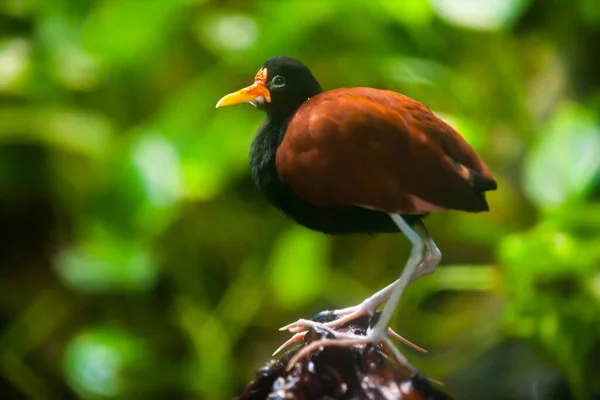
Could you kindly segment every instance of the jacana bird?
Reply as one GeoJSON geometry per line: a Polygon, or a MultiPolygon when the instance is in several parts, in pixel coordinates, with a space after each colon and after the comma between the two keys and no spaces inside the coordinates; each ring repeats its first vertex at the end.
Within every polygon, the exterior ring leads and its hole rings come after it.
{"type": "MultiPolygon", "coordinates": [[[[434,271],[441,260],[441,253],[423,224],[423,217],[429,213],[449,209],[470,212],[489,211],[484,192],[496,189],[496,183],[487,166],[459,133],[419,102],[401,94],[390,91],[363,87],[335,89],[323,92],[320,85],[307,66],[297,59],[285,56],[277,56],[267,60],[257,74],[252,85],[223,97],[215,107],[221,107],[247,102],[266,112],[266,116],[253,141],[250,153],[251,176],[268,201],[298,223],[313,230],[329,234],[402,232],[412,244],[409,259],[399,279],[356,306],[334,311],[335,320],[324,324],[302,319],[281,329],[297,333],[288,343],[300,339],[310,325],[333,329],[360,316],[371,315],[387,300],[378,321],[365,337],[336,333],[336,339],[320,341],[303,350],[302,355],[315,348],[328,345],[343,346],[369,342],[390,344],[388,325],[401,296],[409,283],[434,271]]],[[[395,357],[408,363],[398,351],[394,350],[395,357]]]]}

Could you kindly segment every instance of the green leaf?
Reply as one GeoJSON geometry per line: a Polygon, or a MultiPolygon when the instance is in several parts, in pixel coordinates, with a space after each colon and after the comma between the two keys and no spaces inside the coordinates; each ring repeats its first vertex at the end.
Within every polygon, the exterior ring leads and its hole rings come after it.
{"type": "Polygon", "coordinates": [[[23,83],[26,79],[31,67],[32,46],[28,40],[21,38],[14,38],[0,41],[0,93],[4,93],[18,92],[22,90],[23,83]]]}
{"type": "Polygon", "coordinates": [[[473,29],[482,30],[496,30],[511,24],[519,17],[531,0],[487,0],[483,1],[461,0],[430,0],[431,6],[434,12],[442,19],[451,24],[473,29]]]}
{"type": "Polygon", "coordinates": [[[132,160],[135,167],[140,175],[144,188],[148,195],[150,202],[158,207],[170,206],[179,199],[181,191],[181,173],[179,167],[179,160],[178,155],[170,143],[160,134],[153,132],[149,132],[139,137],[133,145],[131,152],[132,160]]]}
{"type": "Polygon", "coordinates": [[[41,143],[49,147],[91,157],[98,157],[103,155],[109,148],[114,130],[114,122],[100,114],[73,108],[53,107],[11,107],[0,108],[0,145],[4,142],[23,143],[41,143]]]}
{"type": "Polygon", "coordinates": [[[95,328],[81,332],[71,340],[64,354],[63,367],[67,382],[79,395],[86,399],[123,397],[127,391],[125,376],[135,370],[142,368],[149,358],[146,348],[140,339],[126,332],[113,328],[95,328]]]}
{"type": "Polygon", "coordinates": [[[158,266],[144,244],[128,241],[97,228],[92,234],[73,247],[64,249],[57,257],[56,269],[60,278],[66,286],[76,290],[87,292],[111,292],[127,290],[140,290],[147,289],[153,285],[158,275],[158,266]]]}
{"type": "Polygon", "coordinates": [[[568,106],[561,110],[545,132],[541,133],[538,141],[526,160],[523,180],[525,193],[532,202],[543,207],[555,207],[573,201],[580,201],[591,188],[594,182],[600,175],[600,128],[597,120],[593,115],[573,106],[568,106]]]}
{"type": "Polygon", "coordinates": [[[242,14],[221,13],[209,14],[204,13],[196,25],[196,36],[199,41],[216,53],[233,53],[249,49],[255,46],[258,36],[258,27],[254,19],[250,16],[242,14]]]}

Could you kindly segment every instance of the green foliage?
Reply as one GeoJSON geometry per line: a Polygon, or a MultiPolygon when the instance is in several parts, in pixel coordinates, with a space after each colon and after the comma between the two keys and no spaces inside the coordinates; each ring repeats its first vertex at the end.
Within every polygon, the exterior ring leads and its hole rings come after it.
{"type": "Polygon", "coordinates": [[[457,128],[490,165],[500,189],[488,195],[492,212],[476,215],[450,212],[428,218],[428,226],[443,254],[442,269],[410,286],[392,326],[431,352],[427,355],[407,354],[424,373],[445,381],[458,398],[552,398],[553,393],[570,393],[573,398],[586,399],[599,394],[600,302],[600,87],[597,45],[600,14],[595,0],[495,0],[335,1],[49,0],[0,1],[0,275],[0,393],[28,399],[67,398],[232,398],[287,337],[276,328],[328,308],[350,306],[397,278],[408,254],[408,243],[399,235],[329,237],[300,228],[270,207],[252,185],[247,167],[249,146],[263,116],[249,105],[215,110],[218,98],[249,83],[266,58],[278,54],[296,55],[309,65],[325,88],[371,86],[398,91],[422,101],[457,128]],[[503,350],[516,345],[517,353],[503,350]]]}
{"type": "Polygon", "coordinates": [[[559,230],[548,223],[538,226],[529,232],[511,235],[503,240],[500,247],[500,259],[507,270],[506,289],[510,301],[505,313],[506,328],[513,335],[524,338],[532,338],[551,351],[551,357],[565,370],[574,390],[581,396],[585,391],[585,366],[597,340],[597,336],[600,332],[600,307],[598,307],[598,290],[590,284],[595,280],[600,262],[600,253],[597,249],[597,243],[587,243],[559,230]]]}
{"type": "Polygon", "coordinates": [[[573,107],[566,107],[558,111],[553,120],[537,142],[535,147],[528,156],[525,172],[525,180],[524,185],[526,193],[532,202],[543,208],[558,206],[566,202],[576,204],[578,198],[585,197],[589,192],[600,173],[600,127],[596,116],[590,111],[574,109],[573,107]]]}
{"type": "Polygon", "coordinates": [[[87,399],[110,398],[129,392],[127,375],[140,374],[149,360],[149,355],[141,340],[115,328],[96,328],[80,333],[72,339],[64,353],[64,363],[65,379],[81,397],[87,399]]]}

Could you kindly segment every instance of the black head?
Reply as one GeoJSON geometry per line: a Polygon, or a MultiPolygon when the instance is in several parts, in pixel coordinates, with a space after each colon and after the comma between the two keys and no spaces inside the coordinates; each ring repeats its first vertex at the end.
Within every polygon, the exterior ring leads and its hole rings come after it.
{"type": "Polygon", "coordinates": [[[293,113],[307,99],[321,92],[321,87],[309,69],[300,61],[294,58],[286,56],[277,56],[269,59],[265,62],[263,67],[256,76],[254,84],[237,92],[227,95],[220,100],[217,107],[248,102],[254,104],[257,108],[265,110],[268,114],[285,116],[293,113]]]}
{"type": "Polygon", "coordinates": [[[286,56],[279,56],[271,58],[264,63],[264,67],[267,71],[268,75],[266,87],[270,91],[271,99],[270,103],[265,102],[261,105],[257,104],[258,108],[265,109],[268,113],[273,112],[278,114],[292,113],[306,100],[322,91],[321,86],[315,78],[309,68],[300,61],[294,58],[286,56]]]}

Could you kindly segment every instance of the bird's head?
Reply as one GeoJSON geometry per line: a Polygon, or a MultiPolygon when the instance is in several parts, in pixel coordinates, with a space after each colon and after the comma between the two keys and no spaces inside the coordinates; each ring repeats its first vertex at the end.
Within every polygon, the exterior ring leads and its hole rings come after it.
{"type": "Polygon", "coordinates": [[[293,113],[301,104],[309,98],[321,92],[321,87],[308,68],[301,62],[295,58],[284,56],[271,57],[265,62],[263,68],[257,73],[253,84],[236,92],[226,95],[217,103],[216,108],[220,107],[243,103],[250,103],[260,109],[264,110],[269,114],[277,114],[284,115],[293,113]]]}

